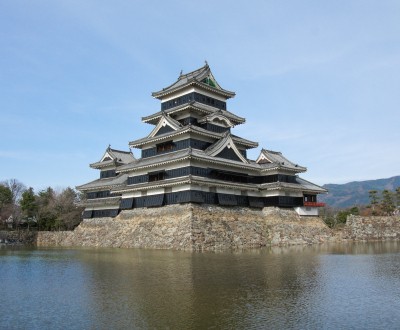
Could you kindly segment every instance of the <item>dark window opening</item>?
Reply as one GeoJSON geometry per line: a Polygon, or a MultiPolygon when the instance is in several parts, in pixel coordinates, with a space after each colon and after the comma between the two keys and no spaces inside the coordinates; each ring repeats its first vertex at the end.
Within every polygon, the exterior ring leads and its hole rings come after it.
{"type": "Polygon", "coordinates": [[[165,179],[165,172],[163,171],[161,172],[151,173],[150,172],[148,176],[149,178],[149,182],[151,182],[163,180],[165,179]]]}
{"type": "Polygon", "coordinates": [[[110,197],[110,191],[99,191],[95,192],[88,192],[86,195],[87,199],[91,199],[102,198],[110,197]]]}
{"type": "Polygon", "coordinates": [[[245,175],[241,175],[233,172],[222,171],[216,170],[212,170],[211,173],[211,177],[218,180],[243,183],[248,183],[249,181],[249,177],[245,175]]]}
{"type": "Polygon", "coordinates": [[[167,142],[161,144],[158,144],[156,147],[157,153],[165,152],[173,150],[174,146],[174,143],[171,141],[167,142]]]}
{"type": "Polygon", "coordinates": [[[100,178],[104,178],[115,177],[116,175],[116,174],[115,170],[104,170],[106,171],[101,171],[100,174],[100,178]]]}

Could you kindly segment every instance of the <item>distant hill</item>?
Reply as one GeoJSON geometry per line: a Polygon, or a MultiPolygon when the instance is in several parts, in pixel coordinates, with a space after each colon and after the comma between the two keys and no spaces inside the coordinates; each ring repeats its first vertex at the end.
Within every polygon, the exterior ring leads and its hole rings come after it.
{"type": "Polygon", "coordinates": [[[400,176],[396,176],[390,178],[364,181],[352,182],[344,184],[327,184],[322,186],[327,189],[328,189],[329,193],[325,195],[319,195],[318,200],[332,207],[339,208],[345,208],[357,205],[367,205],[370,203],[368,191],[375,190],[381,191],[385,189],[393,191],[398,187],[400,187],[400,176]]]}

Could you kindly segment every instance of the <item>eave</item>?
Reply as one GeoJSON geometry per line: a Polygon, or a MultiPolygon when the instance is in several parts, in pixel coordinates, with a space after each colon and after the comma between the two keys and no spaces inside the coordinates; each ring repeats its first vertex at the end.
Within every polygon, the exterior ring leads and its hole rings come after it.
{"type": "Polygon", "coordinates": [[[172,94],[176,93],[181,90],[190,87],[198,87],[212,93],[222,96],[227,99],[232,98],[236,95],[235,93],[227,90],[214,88],[208,85],[198,81],[197,79],[193,78],[192,79],[185,83],[176,87],[172,87],[173,85],[162,90],[157,92],[153,92],[152,95],[154,98],[161,99],[172,94]]]}
{"type": "MultiPolygon", "coordinates": [[[[141,149],[144,145],[171,139],[172,138],[179,136],[186,133],[193,133],[198,135],[212,138],[217,139],[221,139],[225,133],[218,133],[209,131],[197,126],[192,125],[188,125],[175,131],[163,134],[149,138],[149,137],[144,138],[134,141],[129,142],[129,146],[132,148],[136,148],[141,149]]],[[[247,148],[248,149],[257,147],[259,143],[252,141],[248,140],[234,136],[231,136],[234,142],[247,148]]]]}
{"type": "Polygon", "coordinates": [[[236,125],[245,123],[246,119],[238,116],[229,111],[225,110],[218,109],[214,107],[196,101],[192,101],[192,102],[174,107],[163,111],[158,112],[148,116],[142,117],[142,122],[152,124],[154,125],[157,124],[161,116],[165,114],[171,115],[188,109],[192,109],[201,113],[208,115],[213,114],[219,111],[231,121],[236,125]]]}
{"type": "Polygon", "coordinates": [[[108,178],[101,178],[79,186],[74,187],[78,190],[82,192],[97,191],[100,189],[106,189],[110,190],[111,189],[118,186],[123,185],[127,178],[125,175],[121,174],[120,176],[108,178]]]}
{"type": "Polygon", "coordinates": [[[121,196],[116,196],[112,197],[109,197],[93,199],[88,199],[84,201],[77,203],[78,206],[89,207],[102,206],[106,206],[110,205],[115,206],[119,206],[119,203],[121,199],[121,196]]]}
{"type": "Polygon", "coordinates": [[[235,183],[231,182],[211,179],[190,175],[181,177],[151,182],[142,183],[130,186],[126,186],[121,189],[117,189],[113,190],[113,193],[122,193],[139,191],[155,189],[160,188],[165,188],[182,185],[183,184],[193,184],[205,186],[220,187],[241,190],[259,191],[258,187],[255,185],[239,183],[235,183]]]}

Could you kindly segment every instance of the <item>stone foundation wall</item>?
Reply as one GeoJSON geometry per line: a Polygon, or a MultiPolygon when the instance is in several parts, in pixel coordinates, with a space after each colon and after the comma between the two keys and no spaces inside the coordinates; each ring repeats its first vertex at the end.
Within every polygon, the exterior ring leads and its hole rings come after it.
{"type": "Polygon", "coordinates": [[[223,207],[211,205],[184,204],[165,206],[161,208],[145,208],[122,211],[116,218],[108,218],[86,219],[72,232],[38,232],[37,246],[58,246],[125,247],[153,248],[160,249],[205,250],[251,248],[270,245],[309,244],[334,240],[334,233],[317,217],[300,217],[294,210],[286,210],[272,207],[261,210],[238,207],[223,207]]]}
{"type": "Polygon", "coordinates": [[[366,217],[350,215],[347,219],[345,227],[343,231],[343,239],[362,240],[377,240],[400,239],[400,216],[376,216],[366,217]]]}

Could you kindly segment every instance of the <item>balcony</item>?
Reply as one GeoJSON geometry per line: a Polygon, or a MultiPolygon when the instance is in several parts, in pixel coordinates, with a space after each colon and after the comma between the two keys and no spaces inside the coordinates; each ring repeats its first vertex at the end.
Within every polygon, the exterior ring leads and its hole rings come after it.
{"type": "Polygon", "coordinates": [[[327,204],[320,202],[314,202],[304,201],[303,205],[307,207],[323,207],[327,204]]]}

